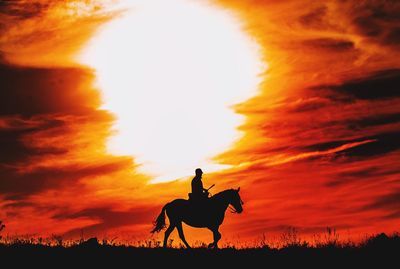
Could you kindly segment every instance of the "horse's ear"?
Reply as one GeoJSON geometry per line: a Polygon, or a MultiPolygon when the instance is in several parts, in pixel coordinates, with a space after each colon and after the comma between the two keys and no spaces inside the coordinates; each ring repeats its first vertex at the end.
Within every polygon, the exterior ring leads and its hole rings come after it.
{"type": "Polygon", "coordinates": [[[241,191],[240,190],[240,187],[238,187],[237,192],[241,191]]]}

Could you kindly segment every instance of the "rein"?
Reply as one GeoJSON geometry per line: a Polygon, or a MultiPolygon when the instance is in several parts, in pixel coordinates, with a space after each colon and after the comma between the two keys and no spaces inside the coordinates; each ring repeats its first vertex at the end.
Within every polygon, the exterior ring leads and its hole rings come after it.
{"type": "Polygon", "coordinates": [[[228,207],[231,213],[239,213],[237,211],[233,206],[229,205],[228,207]]]}
{"type": "MultiPolygon", "coordinates": [[[[238,213],[236,209],[231,205],[229,203],[228,207],[231,213],[238,213]]],[[[244,203],[240,198],[240,204],[243,205],[244,203]]]]}

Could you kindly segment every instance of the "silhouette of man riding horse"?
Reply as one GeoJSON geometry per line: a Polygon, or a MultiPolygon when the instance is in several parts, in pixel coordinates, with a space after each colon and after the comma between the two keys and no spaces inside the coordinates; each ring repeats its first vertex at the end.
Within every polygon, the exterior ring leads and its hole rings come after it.
{"type": "Polygon", "coordinates": [[[231,213],[241,213],[243,210],[242,205],[244,204],[239,195],[240,188],[236,189],[228,189],[209,197],[209,191],[214,185],[207,189],[203,187],[202,179],[203,171],[199,167],[195,171],[195,176],[191,182],[192,191],[189,195],[189,200],[181,199],[176,199],[168,203],[162,208],[161,212],[155,221],[152,233],[159,232],[166,227],[165,218],[167,214],[169,221],[169,225],[165,232],[163,246],[167,247],[168,238],[172,231],[177,228],[180,238],[187,248],[191,248],[187,242],[183,233],[182,222],[193,227],[202,228],[207,228],[213,232],[214,241],[208,245],[209,248],[218,248],[218,242],[221,238],[221,234],[218,230],[224,219],[226,209],[231,206],[231,213]]]}
{"type": "Polygon", "coordinates": [[[203,186],[202,179],[203,171],[199,168],[198,167],[195,171],[195,177],[192,179],[191,184],[192,191],[189,195],[189,200],[195,202],[202,202],[206,200],[209,196],[209,190],[216,184],[214,184],[206,190],[203,186]]]}

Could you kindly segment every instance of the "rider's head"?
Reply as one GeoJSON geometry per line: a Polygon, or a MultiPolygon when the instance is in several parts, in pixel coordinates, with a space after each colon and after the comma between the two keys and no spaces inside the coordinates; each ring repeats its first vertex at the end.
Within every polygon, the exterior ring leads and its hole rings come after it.
{"type": "Polygon", "coordinates": [[[198,167],[195,171],[196,176],[202,176],[203,173],[202,170],[199,168],[198,167]]]}

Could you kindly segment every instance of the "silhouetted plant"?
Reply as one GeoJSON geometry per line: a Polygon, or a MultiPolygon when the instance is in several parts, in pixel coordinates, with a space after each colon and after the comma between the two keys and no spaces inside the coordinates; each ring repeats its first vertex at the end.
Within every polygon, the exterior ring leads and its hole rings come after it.
{"type": "Polygon", "coordinates": [[[282,233],[280,240],[282,244],[282,247],[286,248],[297,247],[308,247],[309,243],[305,241],[302,241],[296,228],[294,227],[288,227],[286,231],[282,233]]]}
{"type": "MultiPolygon", "coordinates": [[[[293,227],[289,227],[284,233],[279,236],[269,238],[264,234],[255,241],[251,243],[247,242],[243,243],[239,241],[231,242],[225,242],[222,244],[223,248],[233,250],[239,250],[244,249],[262,251],[268,250],[273,252],[292,248],[305,250],[313,248],[321,249],[326,247],[328,252],[345,250],[350,248],[358,250],[363,249],[373,249],[373,251],[400,249],[400,237],[399,233],[394,233],[390,235],[380,234],[370,236],[363,241],[340,241],[339,233],[333,228],[326,228],[326,232],[318,235],[314,235],[314,242],[307,242],[301,238],[297,229],[293,227]]],[[[153,238],[148,240],[128,242],[120,241],[117,242],[117,237],[110,239],[104,238],[99,241],[95,238],[88,239],[82,244],[79,239],[71,240],[65,240],[61,235],[52,235],[49,237],[35,237],[31,235],[26,235],[12,236],[8,235],[3,237],[0,242],[0,246],[26,246],[33,247],[41,245],[47,248],[56,247],[61,247],[65,248],[77,246],[84,248],[91,248],[95,249],[100,246],[119,247],[146,248],[160,248],[162,242],[153,238]]],[[[201,241],[197,241],[192,245],[198,249],[207,249],[207,244],[201,241]]],[[[168,244],[176,249],[183,248],[183,244],[176,243],[173,239],[169,239],[168,244]]]]}
{"type": "Polygon", "coordinates": [[[146,240],[145,241],[140,243],[139,241],[139,245],[140,247],[149,248],[157,248],[161,246],[161,241],[157,240],[153,238],[152,239],[146,240]]]}
{"type": "MultiPolygon", "coordinates": [[[[1,220],[0,221],[0,233],[5,227],[5,226],[1,220]]],[[[2,237],[0,234],[0,239],[2,242],[2,237]]]]}
{"type": "Polygon", "coordinates": [[[119,237],[115,237],[111,239],[103,238],[102,241],[102,245],[115,246],[117,245],[116,239],[119,237]]]}
{"type": "Polygon", "coordinates": [[[83,243],[85,241],[84,236],[83,228],[82,230],[81,228],[80,234],[80,238],[79,243],[83,243]]]}
{"type": "Polygon", "coordinates": [[[339,236],[340,237],[335,228],[327,227],[325,232],[323,235],[319,234],[315,234],[313,237],[315,246],[319,248],[326,247],[340,247],[341,245],[339,240],[339,236]]]}
{"type": "Polygon", "coordinates": [[[339,235],[336,230],[337,229],[328,227],[326,228],[326,232],[324,235],[325,242],[325,246],[336,247],[339,245],[339,235]]]}
{"type": "Polygon", "coordinates": [[[255,247],[258,248],[267,249],[271,249],[270,243],[269,243],[267,238],[264,232],[259,239],[255,243],[255,247]]]}
{"type": "Polygon", "coordinates": [[[62,236],[54,234],[51,237],[51,238],[55,244],[55,246],[63,246],[63,240],[62,236]]]}

